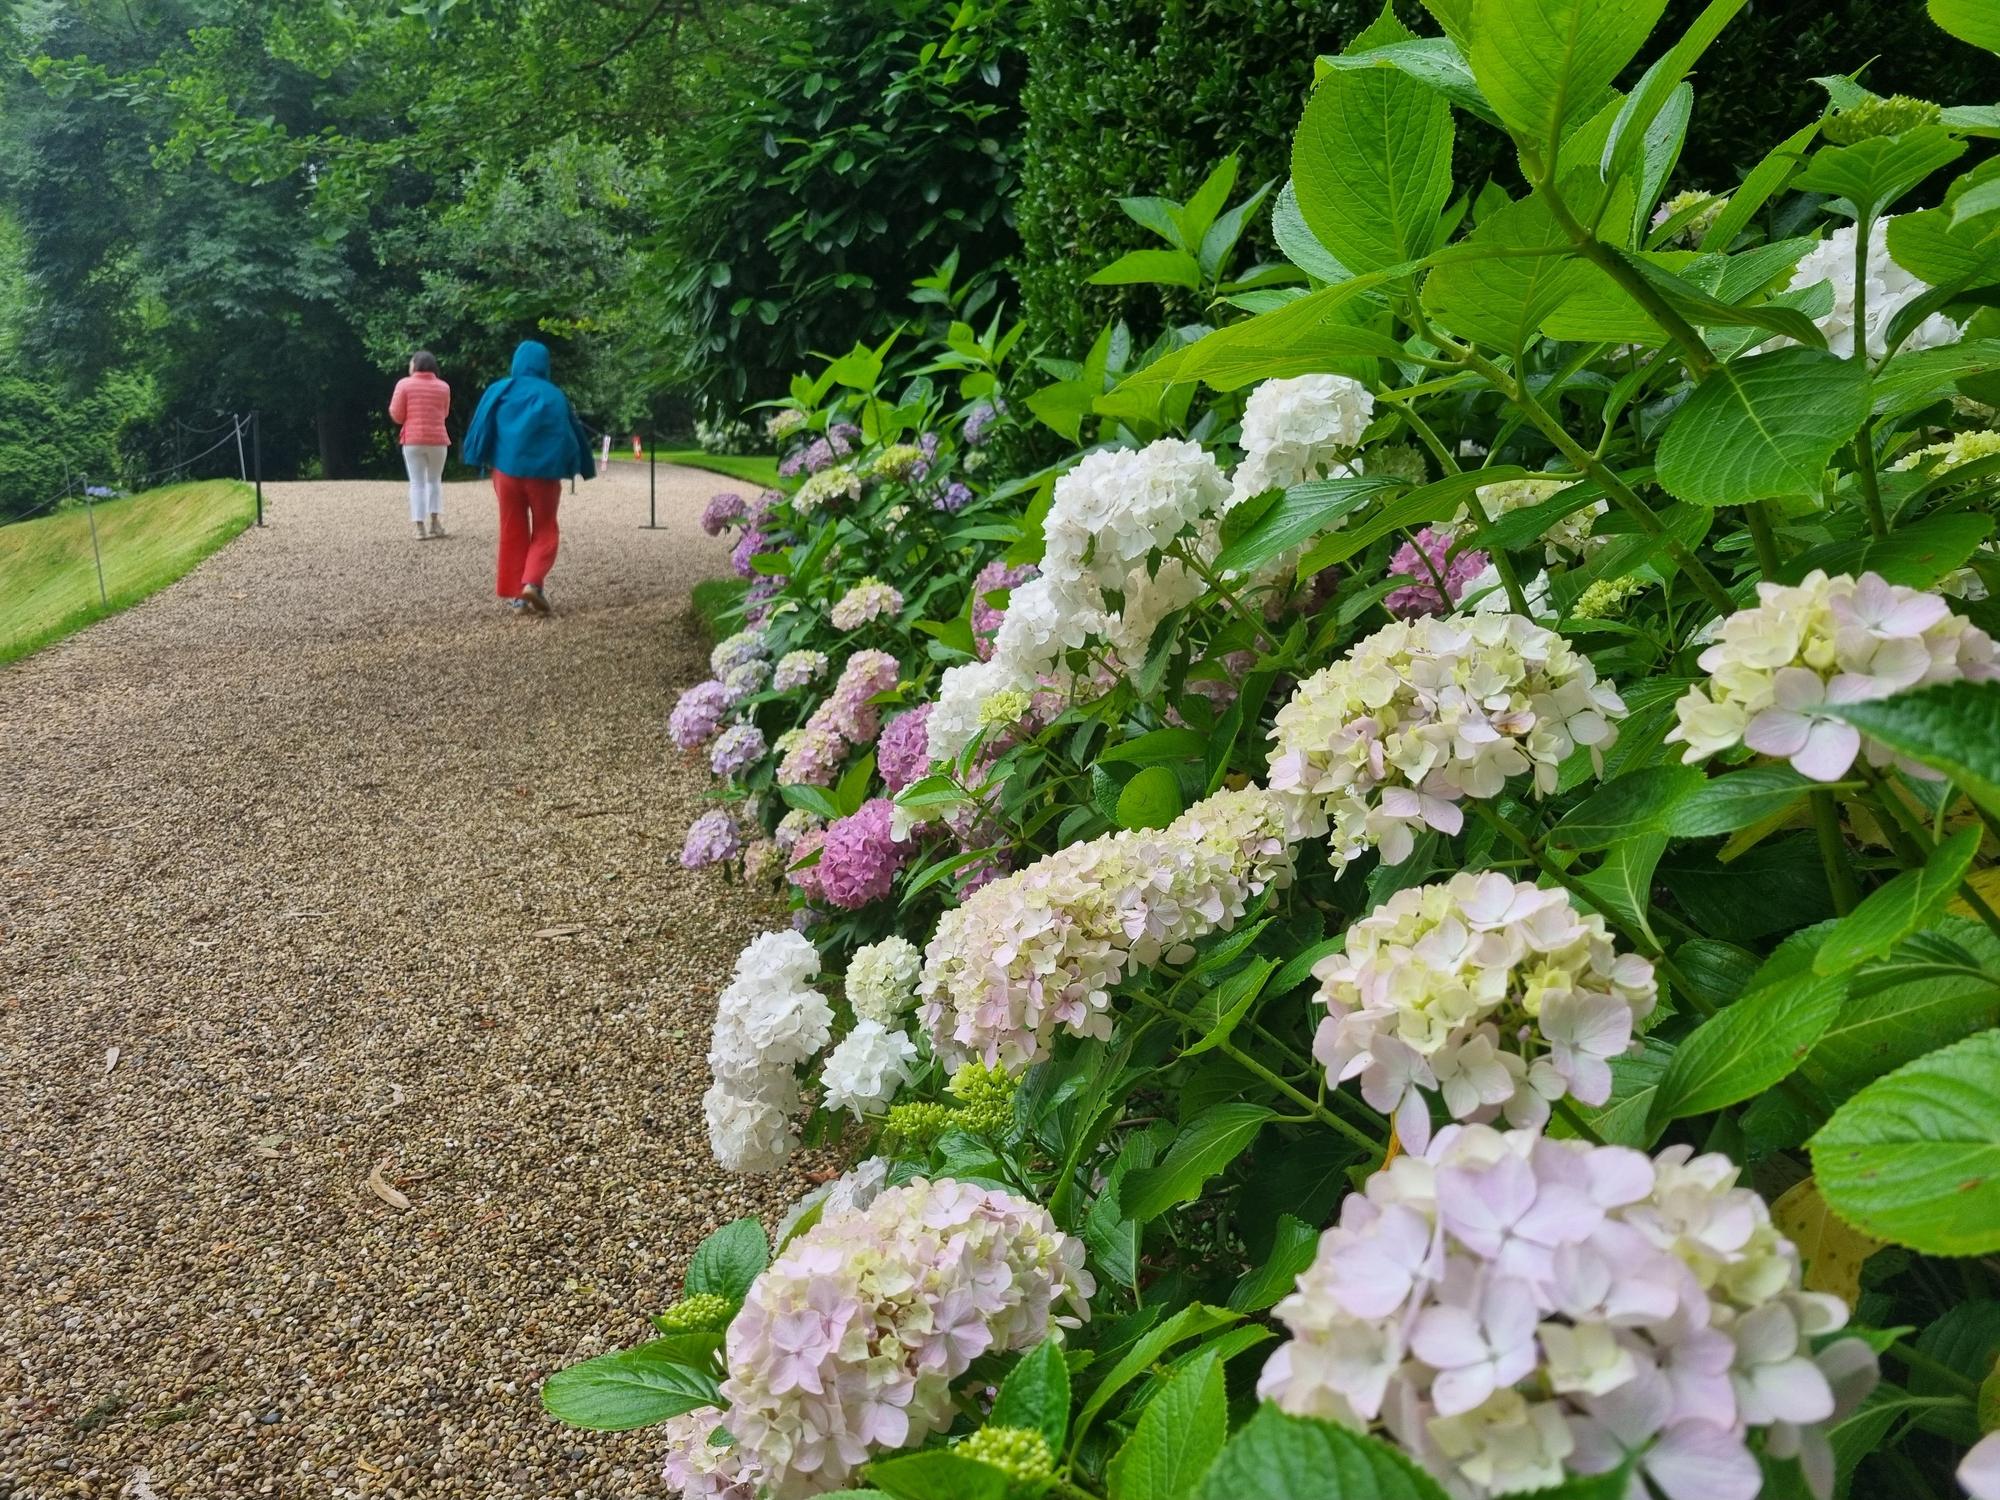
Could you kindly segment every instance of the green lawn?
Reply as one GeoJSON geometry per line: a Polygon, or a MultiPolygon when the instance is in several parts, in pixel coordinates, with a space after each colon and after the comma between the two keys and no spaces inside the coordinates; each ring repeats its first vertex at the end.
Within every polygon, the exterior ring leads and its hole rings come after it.
{"type": "Polygon", "coordinates": [[[238,481],[214,480],[177,484],[94,506],[108,605],[101,604],[88,515],[81,508],[0,528],[0,662],[12,661],[142,599],[179,578],[245,528],[254,519],[254,492],[238,481]]]}
{"type": "MultiPolygon", "coordinates": [[[[661,451],[656,455],[660,463],[700,469],[769,488],[777,485],[777,459],[770,456],[750,456],[718,455],[696,450],[661,451]]],[[[635,460],[628,451],[621,451],[614,446],[613,461],[644,463],[644,458],[635,460]]]]}

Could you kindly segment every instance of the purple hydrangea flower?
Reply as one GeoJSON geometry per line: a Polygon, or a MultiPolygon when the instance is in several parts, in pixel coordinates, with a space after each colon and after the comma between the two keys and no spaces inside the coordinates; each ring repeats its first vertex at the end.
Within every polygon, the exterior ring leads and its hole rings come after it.
{"type": "Polygon", "coordinates": [[[975,577],[970,621],[977,654],[980,660],[989,660],[993,653],[993,641],[1004,615],[1004,610],[987,602],[986,595],[1003,589],[1010,590],[1019,587],[1037,575],[1037,569],[1031,565],[1010,568],[1001,560],[996,559],[985,565],[975,577]]]}
{"type": "MultiPolygon", "coordinates": [[[[819,438],[810,443],[803,451],[802,464],[807,473],[816,473],[831,466],[836,458],[836,450],[831,442],[826,438],[819,438]]],[[[839,452],[845,452],[844,448],[839,452]]]]}
{"type": "Polygon", "coordinates": [[[827,441],[836,455],[845,456],[853,450],[853,446],[862,436],[860,429],[852,423],[844,422],[833,422],[827,430],[827,441]]]}
{"type": "Polygon", "coordinates": [[[1449,530],[1425,526],[1413,542],[1406,541],[1390,558],[1390,572],[1418,580],[1389,593],[1384,600],[1385,609],[1398,618],[1444,614],[1462,597],[1471,581],[1484,571],[1490,560],[1485,552],[1468,549],[1451,558],[1450,551],[1454,538],[1449,530]],[[1433,573],[1444,582],[1450,599],[1440,597],[1433,573]]]}
{"type": "Polygon", "coordinates": [[[806,458],[806,448],[798,448],[786,456],[780,463],[777,472],[781,478],[794,478],[804,471],[806,458]]]}
{"type": "Polygon", "coordinates": [[[748,579],[756,577],[756,570],[752,567],[750,559],[759,553],[768,550],[769,538],[764,532],[753,527],[746,529],[733,548],[730,559],[732,570],[740,577],[748,579]]]}
{"type": "Polygon", "coordinates": [[[728,778],[750,766],[765,753],[766,745],[762,732],[753,724],[739,723],[723,731],[715,740],[710,751],[711,771],[719,777],[728,778]]]}
{"type": "Polygon", "coordinates": [[[973,491],[962,482],[954,480],[933,498],[933,509],[949,514],[955,514],[962,510],[973,498],[973,491]]]}
{"type": "Polygon", "coordinates": [[[891,835],[893,805],[887,798],[874,798],[848,817],[835,821],[826,830],[821,861],[817,867],[820,888],[829,902],[844,909],[856,909],[889,894],[894,877],[911,853],[912,840],[896,841],[891,835]]]}
{"type": "Polygon", "coordinates": [[[726,809],[714,809],[698,817],[689,827],[681,857],[684,868],[696,869],[732,858],[742,850],[741,834],[733,816],[726,809]]]}
{"type": "Polygon", "coordinates": [[[718,536],[730,525],[743,519],[745,515],[746,505],[742,496],[734,492],[721,492],[712,496],[703,510],[700,523],[705,533],[711,536],[718,536]]]}
{"type": "Polygon", "coordinates": [[[891,794],[899,792],[928,773],[930,760],[926,726],[933,706],[927,702],[899,715],[882,730],[877,744],[877,768],[891,794]]]}
{"type": "Polygon", "coordinates": [[[767,489],[760,492],[745,504],[743,519],[746,525],[760,528],[774,507],[783,503],[786,497],[782,491],[775,489],[767,489]]]}
{"type": "Polygon", "coordinates": [[[1007,409],[1004,400],[997,398],[991,402],[981,401],[969,411],[964,421],[961,434],[964,442],[971,446],[978,446],[983,443],[991,426],[1007,409]]]}
{"type": "Polygon", "coordinates": [[[669,716],[668,731],[673,743],[682,750],[693,750],[715,736],[730,705],[730,691],[722,681],[710,679],[683,692],[669,716]]]}

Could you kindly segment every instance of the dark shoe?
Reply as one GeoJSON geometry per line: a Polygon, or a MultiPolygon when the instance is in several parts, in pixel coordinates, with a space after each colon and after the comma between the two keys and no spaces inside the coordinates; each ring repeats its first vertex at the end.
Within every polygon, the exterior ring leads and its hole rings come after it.
{"type": "Polygon", "coordinates": [[[520,597],[504,601],[505,606],[509,613],[516,615],[524,615],[529,612],[526,600],[520,597]]]}
{"type": "Polygon", "coordinates": [[[538,584],[529,583],[522,585],[521,598],[530,610],[539,615],[548,615],[551,611],[550,603],[543,588],[538,584]]]}

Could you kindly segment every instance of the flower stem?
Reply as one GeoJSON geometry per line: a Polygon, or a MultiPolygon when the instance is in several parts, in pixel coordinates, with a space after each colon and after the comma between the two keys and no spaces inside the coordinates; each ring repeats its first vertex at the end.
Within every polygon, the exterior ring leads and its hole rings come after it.
{"type": "Polygon", "coordinates": [[[1385,1147],[1385,1142],[1373,1138],[1324,1108],[1253,1057],[1227,1041],[1217,1049],[1295,1102],[1324,1124],[1330,1126],[1369,1153],[1379,1155],[1385,1147]]]}
{"type": "Polygon", "coordinates": [[[1816,789],[1809,796],[1815,822],[1821,856],[1828,880],[1836,914],[1844,916],[1854,909],[1860,898],[1842,832],[1838,808],[1830,792],[1816,789]]]}
{"type": "Polygon", "coordinates": [[[1583,1118],[1569,1098],[1565,1096],[1554,1101],[1553,1108],[1555,1115],[1561,1119],[1581,1137],[1594,1145],[1602,1146],[1606,1144],[1600,1133],[1587,1121],[1583,1118]]]}
{"type": "Polygon", "coordinates": [[[1767,508],[1767,502],[1758,501],[1751,504],[1744,509],[1761,571],[1766,579],[1775,579],[1781,563],[1767,508]]]}

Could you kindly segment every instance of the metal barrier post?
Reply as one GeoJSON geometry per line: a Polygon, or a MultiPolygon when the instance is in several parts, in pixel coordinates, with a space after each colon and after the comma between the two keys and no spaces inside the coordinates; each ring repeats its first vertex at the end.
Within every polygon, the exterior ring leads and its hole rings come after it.
{"type": "Polygon", "coordinates": [[[648,439],[647,451],[649,470],[649,519],[645,529],[657,529],[656,500],[657,451],[655,441],[648,439]]]}
{"type": "Polygon", "coordinates": [[[254,409],[251,418],[255,464],[256,524],[260,528],[264,525],[263,514],[262,473],[261,462],[261,413],[254,409]]]}
{"type": "Polygon", "coordinates": [[[243,421],[240,415],[235,417],[235,437],[239,458],[239,474],[240,480],[247,482],[249,478],[248,468],[244,456],[244,450],[242,438],[243,421]]]}
{"type": "Polygon", "coordinates": [[[108,595],[105,583],[99,539],[94,516],[94,505],[86,478],[84,493],[98,581],[100,590],[100,606],[108,609],[108,595]]]}

